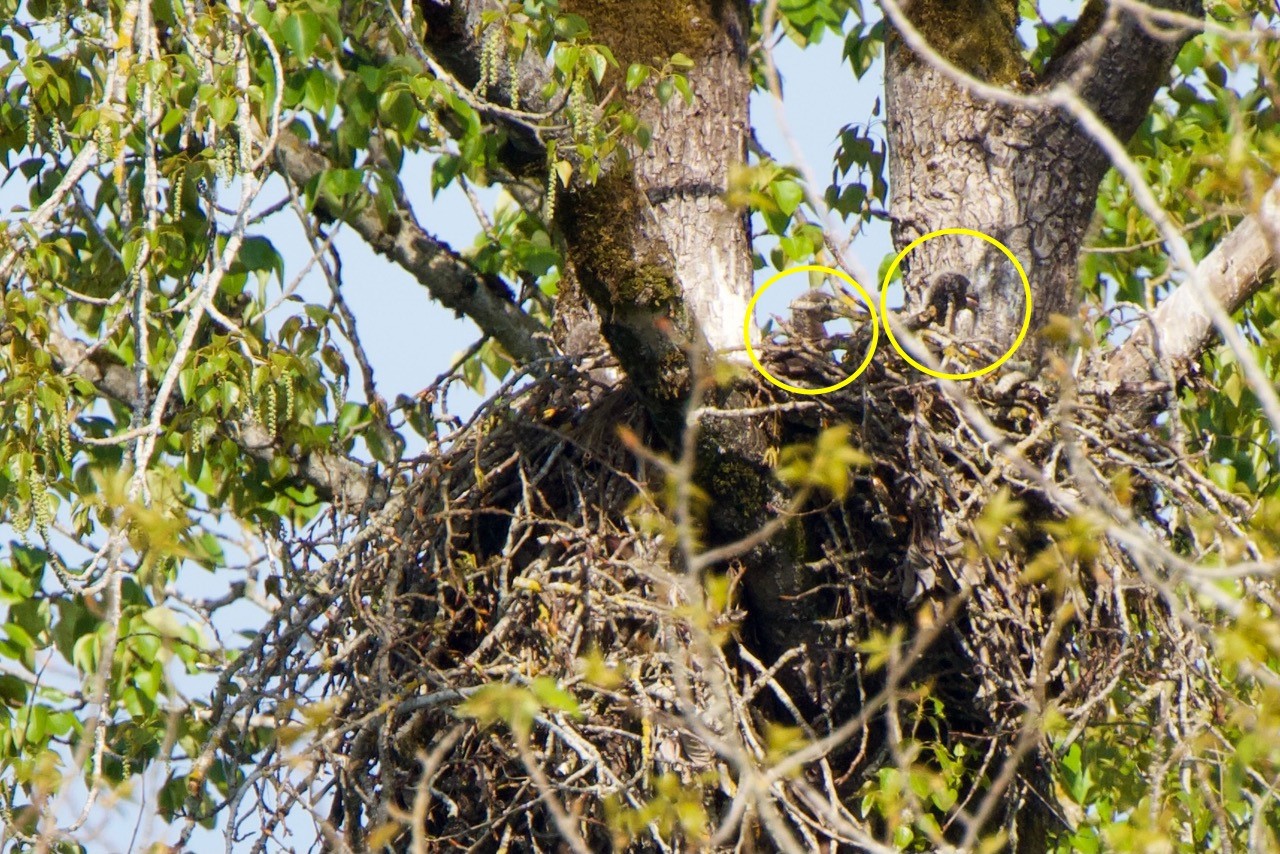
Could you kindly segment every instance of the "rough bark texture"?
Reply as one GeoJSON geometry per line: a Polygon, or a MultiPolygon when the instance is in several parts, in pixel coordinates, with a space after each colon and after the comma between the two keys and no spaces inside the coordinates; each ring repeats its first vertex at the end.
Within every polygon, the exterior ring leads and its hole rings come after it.
{"type": "MultiPolygon", "coordinates": [[[[703,545],[714,546],[750,535],[784,511],[789,495],[772,476],[771,451],[841,422],[856,425],[855,443],[871,451],[878,464],[859,474],[847,500],[818,504],[733,563],[746,609],[738,649],[773,666],[785,703],[759,699],[746,713],[831,733],[880,688],[855,649],[871,633],[914,623],[923,606],[973,596],[911,670],[911,679],[930,683],[945,703],[950,737],[1009,751],[1022,715],[1044,701],[1105,681],[1119,621],[1106,596],[1070,641],[1086,663],[1079,678],[1043,674],[1056,599],[1019,581],[1030,557],[1046,545],[1035,531],[988,560],[967,555],[962,547],[981,501],[1002,480],[1005,464],[942,395],[876,361],[860,390],[831,395],[816,409],[762,417],[713,416],[702,420],[693,480],[707,497],[703,545]]],[[[644,549],[622,518],[636,483],[655,487],[653,472],[625,483],[613,427],[642,421],[625,390],[589,400],[558,436],[527,413],[563,411],[569,389],[545,381],[519,413],[496,413],[498,429],[462,449],[468,465],[438,465],[405,532],[424,555],[393,552],[386,561],[421,566],[430,554],[442,569],[419,576],[388,570],[383,594],[406,617],[370,650],[368,672],[433,673],[433,690],[396,711],[397,741],[369,732],[353,747],[350,786],[362,790],[361,768],[385,768],[390,801],[411,790],[419,767],[408,755],[445,726],[426,699],[473,687],[475,661],[540,660],[552,674],[592,641],[648,656],[660,631],[629,614],[596,619],[588,599],[618,588],[654,596],[649,580],[603,537],[583,545],[560,530],[603,530],[644,549]],[[542,587],[559,634],[517,633],[533,617],[509,580],[540,575],[579,585],[570,596],[542,587]],[[477,571],[462,585],[453,578],[461,548],[477,571]],[[457,533],[433,520],[459,518],[457,533]],[[572,634],[571,654],[556,645],[572,634]],[[433,620],[454,626],[444,637],[433,620]]],[[[600,331],[656,430],[643,438],[667,449],[680,448],[696,377],[712,351],[736,347],[751,284],[748,223],[721,203],[730,167],[744,158],[748,131],[747,4],[738,0],[562,0],[563,9],[583,16],[620,62],[660,64],[677,51],[692,57],[693,103],[658,104],[651,86],[629,96],[632,109],[653,129],[653,145],[619,160],[600,181],[567,190],[556,219],[568,256],[564,293],[558,315],[557,342],[572,353],[589,352],[600,331]]],[[[887,100],[894,239],[900,248],[927,231],[956,226],[980,230],[1005,243],[1024,264],[1034,291],[1034,327],[1073,306],[1079,249],[1108,161],[1072,118],[1041,106],[1000,104],[979,96],[891,35],[887,48],[887,100]]],[[[1040,81],[1026,75],[1015,41],[1016,3],[1006,0],[932,1],[907,5],[909,18],[949,63],[992,84],[1035,94],[1068,79],[1122,140],[1134,132],[1186,34],[1151,35],[1135,20],[1092,4],[1040,81]]],[[[1022,321],[1022,284],[1001,252],[972,238],[948,238],[921,246],[904,266],[909,309],[918,314],[942,282],[966,280],[979,306],[961,310],[955,330],[1005,350],[1022,321]]],[[[984,815],[981,823],[1017,828],[1010,841],[1018,851],[1045,851],[1054,821],[1043,753],[1032,747],[1002,815],[984,815]]],[[[1004,429],[1029,435],[1049,416],[1053,390],[1025,382],[1022,388],[979,387],[974,397],[1004,429]]],[[[475,22],[483,3],[459,2],[427,13],[441,61],[474,80],[475,22]]],[[[872,774],[894,726],[878,713],[860,735],[862,742],[831,753],[848,768],[839,797],[853,802],[860,774],[872,774]]],[[[727,410],[780,402],[774,391],[743,386],[710,392],[708,403],[727,410]]],[[[433,831],[483,832],[487,806],[464,802],[460,819],[434,811],[433,831]]],[[[441,783],[458,796],[499,790],[524,772],[512,762],[501,775],[441,783]]],[[[1074,510],[1026,487],[1027,526],[1074,510]]],[[[634,771],[635,744],[617,740],[608,761],[634,771]]],[[[1051,436],[1025,452],[1049,468],[1051,436]]],[[[1196,0],[1169,0],[1162,6],[1199,14],[1196,0]]],[[[1274,259],[1258,259],[1244,272],[1256,279],[1274,259]]],[[[665,762],[679,768],[682,747],[674,746],[665,762]]],[[[511,762],[476,748],[494,768],[511,762]]],[[[631,727],[629,710],[611,725],[631,727]]],[[[490,766],[459,767],[465,776],[490,766]]]]}
{"type": "MultiPolygon", "coordinates": [[[[1033,295],[1032,331],[1042,326],[1051,314],[1070,311],[1074,303],[1079,248],[1094,209],[1097,188],[1110,163],[1102,151],[1071,117],[1034,103],[1023,106],[997,103],[971,91],[914,51],[896,34],[887,39],[886,98],[894,243],[900,250],[921,234],[957,226],[981,231],[1004,243],[1021,261],[1030,279],[1033,295]]],[[[1119,138],[1127,140],[1142,119],[1187,34],[1176,30],[1156,38],[1128,13],[1092,13],[1083,16],[1069,42],[1079,45],[1050,65],[1041,81],[1034,81],[1016,65],[1015,18],[1005,9],[986,11],[993,4],[982,2],[961,14],[948,2],[915,2],[907,13],[919,32],[942,55],[969,73],[1034,94],[1069,79],[1119,138]],[[975,43],[990,53],[1014,52],[1003,59],[978,62],[972,56],[975,43]]],[[[927,242],[913,251],[903,265],[909,308],[920,309],[934,276],[953,272],[966,276],[979,303],[975,315],[961,312],[955,332],[992,345],[998,355],[1011,345],[1025,314],[1024,290],[1015,269],[996,248],[974,237],[948,236],[927,242]]],[[[1155,5],[1200,15],[1197,0],[1173,0],[1155,5]]]]}
{"type": "Polygon", "coordinates": [[[675,53],[684,53],[696,62],[689,74],[693,103],[674,97],[665,107],[656,99],[652,83],[629,98],[637,117],[652,128],[652,145],[614,164],[610,173],[595,185],[575,188],[562,205],[562,230],[577,277],[601,318],[603,335],[669,438],[677,434],[692,380],[690,358],[704,359],[709,352],[740,346],[740,328],[751,290],[749,239],[746,217],[727,208],[722,200],[731,166],[745,160],[748,129],[747,98],[750,88],[745,52],[746,4],[692,0],[672,6],[655,2],[628,3],[602,0],[565,3],[565,9],[582,15],[591,24],[593,36],[610,47],[623,69],[636,61],[660,66],[675,53]]]}
{"type": "Polygon", "coordinates": [[[643,193],[662,242],[669,248],[686,302],[709,346],[717,351],[740,348],[742,323],[752,289],[748,220],[744,212],[730,210],[724,203],[730,169],[746,160],[749,131],[748,101],[751,85],[747,67],[747,15],[744,3],[719,1],[678,4],[615,0],[611,5],[617,42],[624,52],[618,59],[624,69],[630,61],[654,61],[646,52],[688,52],[697,64],[687,74],[694,95],[691,105],[675,96],[664,109],[648,91],[642,93],[639,116],[653,128],[653,143],[634,159],[635,180],[643,193]],[[682,16],[688,16],[671,38],[655,39],[652,44],[627,44],[625,33],[644,33],[646,42],[682,16]]]}

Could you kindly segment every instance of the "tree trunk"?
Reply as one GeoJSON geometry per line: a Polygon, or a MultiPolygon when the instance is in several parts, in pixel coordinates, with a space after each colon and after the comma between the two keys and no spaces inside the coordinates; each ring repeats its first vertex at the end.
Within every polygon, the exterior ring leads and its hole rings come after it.
{"type": "MultiPolygon", "coordinates": [[[[899,251],[926,232],[955,227],[979,230],[1006,245],[1025,267],[1033,293],[1032,331],[1042,327],[1051,315],[1074,310],[1080,245],[1094,209],[1098,186],[1111,163],[1101,148],[1072,116],[1037,99],[1065,81],[1079,86],[1081,98],[1122,141],[1135,131],[1188,32],[1158,39],[1130,15],[1102,11],[1095,2],[1063,44],[1076,44],[1035,79],[1026,67],[1017,48],[1015,2],[997,10],[990,0],[959,2],[914,2],[907,13],[918,34],[944,58],[979,77],[1025,97],[1024,103],[1000,103],[957,82],[953,74],[919,56],[896,31],[886,43],[886,100],[893,237],[899,251]]],[[[967,277],[977,300],[976,316],[960,318],[955,332],[978,341],[995,341],[997,355],[1012,345],[1025,313],[1024,287],[1014,267],[995,246],[970,236],[947,236],[923,243],[902,264],[909,309],[920,311],[935,276],[955,272],[967,277]]],[[[1152,4],[1198,15],[1202,11],[1195,0],[1173,0],[1152,4]]]]}
{"type": "Polygon", "coordinates": [[[729,210],[723,201],[730,169],[746,160],[750,82],[746,61],[746,3],[694,0],[678,3],[574,0],[565,7],[585,17],[595,37],[610,48],[624,71],[632,63],[660,65],[679,52],[695,62],[688,72],[692,103],[675,96],[665,106],[656,98],[653,80],[628,97],[629,106],[653,134],[648,148],[631,147],[595,185],[575,187],[562,205],[561,228],[574,271],[601,320],[601,331],[627,374],[632,378],[667,440],[674,440],[680,430],[694,369],[703,370],[710,352],[740,347],[742,322],[752,287],[748,223],[745,214],[729,210]]]}
{"type": "MultiPolygon", "coordinates": [[[[893,371],[892,356],[881,353],[858,394],[832,395],[818,416],[799,411],[762,418],[718,414],[701,419],[692,476],[706,498],[702,545],[712,547],[744,538],[785,512],[790,494],[774,476],[777,449],[845,420],[877,461],[842,501],[814,500],[776,534],[713,570],[741,579],[745,614],[737,656],[779,666],[768,691],[737,715],[800,725],[814,738],[836,731],[881,685],[858,648],[867,638],[905,624],[929,635],[923,615],[969,588],[974,596],[909,671],[910,682],[936,685],[955,739],[1011,747],[1020,717],[1061,685],[1045,685],[1039,646],[1052,625],[1053,596],[1018,582],[1036,543],[1022,543],[996,560],[974,559],[963,551],[975,508],[968,494],[989,494],[1000,477],[988,448],[966,435],[940,395],[893,371]],[[1021,619],[1011,630],[994,624],[1008,613],[1021,619]]],[[[677,453],[685,443],[689,406],[715,352],[736,347],[752,285],[748,221],[723,203],[730,168],[745,160],[748,126],[747,4],[741,0],[561,0],[563,9],[582,15],[625,70],[633,61],[658,65],[677,52],[691,57],[692,102],[657,103],[652,82],[626,97],[638,118],[652,129],[652,144],[618,157],[595,184],[573,183],[559,203],[557,221],[570,271],[560,310],[560,343],[584,348],[600,332],[640,400],[659,448],[677,453]],[[581,293],[591,305],[566,305],[581,293]]],[[[910,3],[911,28],[887,39],[886,74],[893,236],[899,248],[931,230],[955,227],[977,229],[1006,245],[1027,269],[1034,297],[1033,329],[1073,307],[1079,249],[1109,160],[1073,117],[1044,101],[1000,103],[976,94],[908,45],[914,38],[939,43],[945,60],[1017,95],[1042,95],[1069,77],[1115,135],[1125,140],[1137,126],[1181,41],[1153,38],[1135,21],[1115,13],[1083,15],[1073,43],[1037,80],[1029,75],[1016,48],[1013,2],[910,3]]],[[[416,604],[405,624],[435,628],[452,597],[464,602],[439,648],[416,636],[384,643],[377,667],[448,673],[453,685],[480,671],[477,661],[539,658],[552,674],[597,641],[615,650],[653,649],[666,629],[643,611],[592,623],[593,578],[622,571],[610,537],[631,527],[624,518],[634,484],[617,475],[628,466],[613,439],[617,423],[637,424],[619,397],[598,398],[554,440],[526,415],[569,390],[549,384],[501,431],[466,449],[467,465],[442,468],[415,513],[472,514],[470,538],[430,528],[404,534],[445,569],[403,584],[416,604]],[[576,635],[567,653],[560,634],[492,635],[537,614],[507,581],[526,572],[562,575],[572,566],[578,618],[551,612],[548,622],[576,635]],[[457,539],[491,589],[456,593],[457,539]],[[557,528],[602,530],[579,552],[557,528]],[[530,518],[529,495],[547,493],[548,526],[530,518]]],[[[958,315],[954,331],[1005,350],[1021,325],[1025,305],[1021,282],[1004,255],[984,241],[958,237],[925,243],[903,265],[909,310],[919,312],[941,274],[962,275],[979,303],[958,315]]],[[[435,709],[411,699],[392,739],[370,733],[360,744],[353,767],[387,768],[388,798],[403,810],[419,766],[409,755],[444,726],[435,709]]],[[[1034,745],[1018,768],[1008,807],[982,820],[1014,830],[1010,842],[1020,851],[1044,850],[1054,822],[1044,754],[1034,745]]],[[[849,767],[840,797],[853,801],[860,774],[874,773],[877,753],[896,743],[897,712],[871,715],[858,745],[832,752],[849,767]]],[[[780,400],[773,390],[747,382],[712,390],[695,402],[735,411],[780,400]]],[[[450,782],[456,796],[520,777],[522,767],[480,742],[467,749],[503,773],[450,782]]],[[[626,740],[600,747],[619,768],[655,761],[626,740]]],[[[1053,518],[1062,508],[1029,488],[1019,495],[1040,518],[1053,518]]],[[[647,598],[666,594],[642,575],[609,582],[647,598]]],[[[682,556],[669,544],[653,557],[680,578],[682,556]]],[[[1007,399],[990,407],[993,419],[1016,424],[1007,399]]],[[[683,768],[678,740],[667,740],[667,768],[683,768]]],[[[659,493],[666,481],[648,469],[636,479],[659,493]]],[[[1076,640],[1096,656],[1106,645],[1084,631],[1076,640]]],[[[461,807],[476,828],[486,821],[478,803],[461,807]]],[[[435,832],[455,828],[455,818],[433,814],[435,832]]],[[[620,731],[636,724],[627,711],[609,720],[620,731]]],[[[1198,12],[1194,0],[1169,0],[1168,7],[1198,12]]],[[[550,816],[541,814],[539,830],[555,835],[550,816]]]]}

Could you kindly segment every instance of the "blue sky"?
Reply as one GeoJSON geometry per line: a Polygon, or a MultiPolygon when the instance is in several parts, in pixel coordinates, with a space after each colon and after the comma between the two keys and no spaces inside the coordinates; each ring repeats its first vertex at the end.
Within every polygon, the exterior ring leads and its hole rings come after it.
{"type": "MultiPolygon", "coordinates": [[[[375,255],[355,234],[343,231],[335,241],[343,259],[345,296],[358,322],[360,336],[375,369],[383,397],[392,402],[398,394],[413,395],[440,374],[455,356],[479,337],[475,325],[432,302],[423,287],[401,269],[375,255]]],[[[842,39],[830,37],[804,51],[784,40],[775,57],[783,77],[788,125],[821,186],[814,188],[820,195],[829,179],[839,132],[846,124],[873,122],[873,106],[883,92],[883,69],[878,63],[860,80],[855,79],[842,60],[842,39]]],[[[480,227],[462,192],[452,189],[430,200],[430,160],[420,156],[408,162],[403,178],[424,227],[459,250],[472,244],[480,227]]],[[[272,218],[262,233],[271,238],[286,259],[288,282],[311,254],[298,223],[286,212],[272,218]]],[[[784,164],[791,159],[770,96],[758,94],[752,98],[752,119],[761,143],[784,164]]],[[[852,242],[852,250],[864,268],[874,271],[891,248],[887,223],[872,223],[852,242]]],[[[183,571],[179,584],[187,595],[197,598],[220,595],[242,572],[230,571],[211,575],[201,570],[183,571]]],[[[103,852],[128,850],[134,813],[131,808],[106,822],[110,832],[100,839],[103,852]]],[[[0,189],[0,210],[7,219],[20,219],[27,204],[27,190],[19,175],[0,189]]],[[[247,603],[219,612],[219,627],[227,633],[260,625],[263,614],[247,603]]],[[[774,289],[758,316],[778,312],[807,285],[799,275],[774,289]]],[[[309,300],[325,303],[329,290],[317,270],[306,278],[300,293],[309,300]]],[[[450,399],[452,413],[466,416],[480,400],[476,395],[457,385],[450,399]]],[[[276,201],[282,194],[278,183],[260,196],[259,210],[276,201]]],[[[1045,10],[1060,15],[1078,7],[1079,3],[1046,2],[1045,10]]],[[[424,440],[406,429],[409,455],[424,450],[424,440]]],[[[221,838],[200,833],[196,847],[221,845],[221,838]]],[[[186,690],[197,691],[207,679],[181,679],[186,690]]],[[[282,307],[273,321],[277,326],[295,309],[282,307]]],[[[358,381],[350,391],[354,400],[363,397],[358,381]]],[[[497,192],[481,190],[481,197],[491,203],[497,192]]],[[[8,539],[12,531],[0,523],[0,539],[8,539]]],[[[223,199],[234,198],[234,189],[223,188],[223,199]]],[[[305,837],[309,831],[300,825],[296,829],[305,837]]]]}
{"type": "MultiPolygon", "coordinates": [[[[403,271],[375,255],[352,233],[338,238],[346,272],[346,296],[360,324],[363,342],[378,373],[382,395],[390,401],[399,393],[412,395],[432,380],[479,335],[476,325],[431,302],[423,288],[403,271]]],[[[871,121],[873,104],[883,91],[883,78],[878,66],[857,82],[842,61],[842,40],[830,37],[805,51],[784,40],[777,53],[777,62],[784,79],[788,124],[819,181],[828,181],[840,131],[845,124],[871,121]]],[[[471,244],[480,228],[461,191],[448,191],[429,204],[429,161],[420,157],[406,169],[405,184],[425,228],[460,249],[471,244]]],[[[757,93],[752,99],[752,119],[761,143],[783,163],[789,162],[789,150],[777,124],[771,96],[757,93]]],[[[854,249],[872,271],[890,247],[887,224],[875,223],[854,243],[854,249]]],[[[776,287],[777,296],[762,306],[761,319],[770,311],[777,312],[806,286],[801,276],[776,287]]],[[[478,397],[456,385],[450,401],[455,413],[464,415],[478,403],[478,397]]],[[[295,235],[274,237],[287,257],[305,257],[306,250],[295,235]]],[[[423,449],[424,444],[417,436],[409,436],[409,453],[423,449]]]]}

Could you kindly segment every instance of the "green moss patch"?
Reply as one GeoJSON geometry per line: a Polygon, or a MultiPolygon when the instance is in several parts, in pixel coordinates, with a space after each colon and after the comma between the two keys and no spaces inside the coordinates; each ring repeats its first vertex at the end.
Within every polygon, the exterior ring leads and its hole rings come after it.
{"type": "Polygon", "coordinates": [[[998,84],[1009,84],[1017,81],[1025,66],[1016,32],[1018,20],[1017,0],[929,0],[911,4],[907,16],[935,50],[955,65],[985,81],[998,84]]]}
{"type": "Polygon", "coordinates": [[[561,6],[564,11],[582,16],[590,25],[593,39],[609,47],[624,70],[633,62],[660,66],[675,53],[683,53],[695,59],[702,55],[715,32],[723,1],[709,2],[705,0],[562,0],[561,6]]]}

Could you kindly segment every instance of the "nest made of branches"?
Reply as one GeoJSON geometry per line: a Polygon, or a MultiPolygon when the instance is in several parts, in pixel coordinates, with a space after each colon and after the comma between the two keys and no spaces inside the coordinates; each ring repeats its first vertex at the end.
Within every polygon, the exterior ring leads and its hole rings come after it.
{"type": "MultiPolygon", "coordinates": [[[[314,753],[335,775],[332,823],[358,851],[369,829],[396,825],[399,848],[416,839],[427,850],[558,850],[565,838],[594,850],[611,845],[639,850],[732,849],[740,838],[787,833],[814,850],[885,829],[855,807],[880,769],[899,763],[908,740],[968,745],[968,781],[958,806],[939,815],[943,833],[962,833],[1008,762],[1016,767],[1002,794],[1007,804],[1037,803],[1050,822],[1061,819],[1035,770],[1053,759],[1039,723],[1049,707],[1078,735],[1117,687],[1203,682],[1208,653],[1182,617],[1190,604],[1161,553],[1190,555],[1178,521],[1200,512],[1231,524],[1249,509],[1202,478],[1176,443],[1133,431],[1111,417],[1107,404],[1047,377],[977,381],[953,396],[929,380],[902,375],[881,358],[861,384],[812,401],[798,401],[761,382],[749,386],[754,407],[780,444],[805,441],[835,423],[852,423],[854,443],[871,458],[843,500],[815,496],[781,535],[796,538],[813,581],[794,606],[806,623],[786,650],[761,642],[739,560],[697,579],[681,571],[661,500],[670,473],[621,441],[619,427],[651,442],[638,401],[623,387],[590,392],[584,376],[552,373],[495,398],[414,472],[400,503],[325,562],[327,591],[298,596],[299,611],[266,634],[256,653],[265,674],[302,658],[296,639],[307,635],[323,661],[309,687],[338,700],[314,753]],[[456,713],[497,683],[538,699],[523,740],[505,725],[456,713]],[[548,700],[546,678],[569,693],[571,705],[548,700]],[[790,760],[795,773],[769,775],[790,760]]],[[[1015,824],[1026,809],[987,810],[985,821],[1015,824]]]]}

